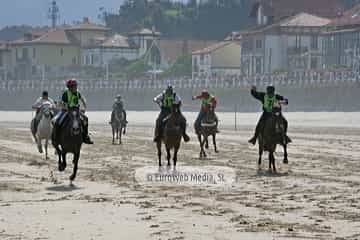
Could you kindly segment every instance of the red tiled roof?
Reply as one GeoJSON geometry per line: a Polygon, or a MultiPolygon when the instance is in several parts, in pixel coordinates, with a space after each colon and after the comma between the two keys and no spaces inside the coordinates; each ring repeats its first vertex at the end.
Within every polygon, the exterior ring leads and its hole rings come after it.
{"type": "Polygon", "coordinates": [[[88,30],[101,31],[105,31],[110,30],[110,29],[103,25],[93,23],[89,22],[89,20],[88,19],[84,19],[84,22],[78,24],[73,26],[70,26],[66,29],[69,30],[88,30]]]}
{"type": "Polygon", "coordinates": [[[302,27],[321,27],[326,25],[330,23],[332,21],[329,19],[320,17],[306,13],[300,13],[296,15],[285,20],[283,21],[285,22],[280,23],[280,26],[285,27],[297,27],[295,26],[302,27]]]}
{"type": "Polygon", "coordinates": [[[26,40],[23,38],[12,42],[12,44],[16,44],[14,45],[21,44],[57,44],[68,45],[75,44],[76,40],[71,38],[66,32],[66,29],[62,28],[58,28],[50,30],[43,35],[37,38],[30,40],[26,40]]]}
{"type": "Polygon", "coordinates": [[[251,12],[251,16],[255,17],[259,6],[261,5],[263,6],[265,15],[274,17],[275,19],[279,19],[291,16],[298,13],[303,12],[323,17],[334,18],[342,15],[345,10],[344,4],[342,0],[258,0],[253,6],[251,12]]]}
{"type": "Polygon", "coordinates": [[[245,31],[240,32],[240,37],[236,38],[241,40],[241,36],[246,35],[263,33],[274,29],[279,29],[279,27],[324,27],[328,25],[331,21],[330,19],[324,18],[309,14],[305,13],[299,13],[299,14],[284,19],[270,25],[262,26],[256,26],[255,28],[249,29],[245,31]]]}
{"type": "Polygon", "coordinates": [[[219,42],[209,46],[200,50],[195,51],[192,53],[193,55],[200,54],[207,54],[215,51],[219,49],[232,43],[231,41],[221,41],[223,42],[219,42]]]}

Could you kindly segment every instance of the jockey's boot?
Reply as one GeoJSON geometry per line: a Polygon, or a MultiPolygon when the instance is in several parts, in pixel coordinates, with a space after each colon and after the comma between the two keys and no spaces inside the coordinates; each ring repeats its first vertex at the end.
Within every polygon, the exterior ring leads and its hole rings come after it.
{"type": "Polygon", "coordinates": [[[88,134],[88,126],[86,126],[88,125],[84,126],[83,137],[83,142],[86,144],[94,144],[92,140],[91,140],[89,135],[88,134]]]}
{"type": "Polygon", "coordinates": [[[289,135],[285,135],[286,144],[293,142],[292,141],[290,137],[287,136],[289,135]]]}
{"type": "Polygon", "coordinates": [[[255,145],[257,140],[257,136],[254,135],[249,141],[248,139],[248,142],[254,145],[255,145]]]}
{"type": "Polygon", "coordinates": [[[153,140],[154,142],[158,142],[161,141],[161,136],[162,136],[161,132],[161,128],[160,130],[161,127],[157,125],[155,129],[154,139],[153,140]]]}
{"type": "Polygon", "coordinates": [[[183,137],[183,138],[185,142],[189,142],[190,141],[190,137],[186,134],[186,122],[183,127],[183,135],[182,133],[183,137]]]}

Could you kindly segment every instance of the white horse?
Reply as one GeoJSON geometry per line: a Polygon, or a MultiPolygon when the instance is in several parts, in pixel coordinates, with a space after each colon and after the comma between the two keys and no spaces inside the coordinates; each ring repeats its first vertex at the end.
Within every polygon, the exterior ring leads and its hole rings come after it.
{"type": "Polygon", "coordinates": [[[40,153],[43,153],[42,140],[45,140],[45,158],[48,159],[48,143],[50,138],[51,140],[52,129],[51,118],[52,120],[51,112],[52,104],[49,102],[44,102],[40,108],[40,113],[39,111],[40,116],[40,120],[36,132],[34,130],[34,125],[32,122],[31,126],[31,130],[34,138],[37,144],[38,149],[40,153]]]}

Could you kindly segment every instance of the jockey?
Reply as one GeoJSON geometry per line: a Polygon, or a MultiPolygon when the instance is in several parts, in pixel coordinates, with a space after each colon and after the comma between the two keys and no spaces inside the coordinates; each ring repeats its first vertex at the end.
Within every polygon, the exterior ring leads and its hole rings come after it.
{"type": "MultiPolygon", "coordinates": [[[[192,99],[195,100],[200,99],[201,101],[201,109],[199,113],[195,122],[195,131],[200,128],[201,121],[202,121],[206,114],[209,110],[209,106],[211,106],[215,111],[215,109],[217,105],[217,100],[212,94],[211,96],[207,90],[203,90],[200,96],[193,96],[192,99]]],[[[216,115],[216,128],[218,125],[218,119],[216,115]]],[[[219,132],[218,130],[215,131],[219,132]]]]}
{"type": "Polygon", "coordinates": [[[37,127],[39,123],[40,119],[40,108],[41,108],[43,104],[47,102],[51,104],[51,107],[54,107],[55,105],[53,99],[49,98],[48,93],[47,91],[43,91],[42,94],[42,96],[38,98],[32,106],[32,109],[36,110],[36,114],[34,120],[34,128],[35,132],[37,131],[37,127]]]}
{"type": "MultiPolygon", "coordinates": [[[[258,92],[255,86],[252,86],[251,91],[251,95],[255,98],[262,102],[263,106],[263,112],[258,123],[256,127],[255,134],[248,142],[253,144],[254,146],[255,144],[259,134],[260,133],[262,132],[264,128],[265,122],[268,118],[272,116],[271,113],[272,115],[273,106],[279,101],[284,101],[287,106],[288,102],[288,99],[275,93],[275,87],[273,86],[268,86],[266,90],[266,93],[262,92],[258,92]]],[[[288,123],[286,119],[282,116],[284,120],[285,128],[285,134],[287,133],[288,123]]],[[[290,144],[291,140],[286,134],[286,142],[290,144]]]]}
{"type": "Polygon", "coordinates": [[[185,142],[188,142],[190,139],[188,135],[186,133],[186,121],[185,117],[181,114],[180,110],[181,104],[181,99],[173,90],[173,88],[170,84],[165,91],[154,98],[153,101],[158,104],[161,108],[161,111],[156,121],[156,126],[155,131],[154,142],[158,142],[161,138],[163,133],[163,128],[165,124],[165,123],[164,119],[171,113],[171,109],[174,105],[178,106],[178,110],[182,118],[181,121],[182,122],[181,126],[183,133],[183,138],[185,142]]]}
{"type": "MultiPolygon", "coordinates": [[[[53,130],[55,135],[62,123],[66,115],[66,113],[65,115],[67,109],[73,107],[79,107],[80,109],[80,102],[81,102],[86,110],[86,106],[87,107],[85,99],[81,96],[80,92],[77,89],[77,81],[73,79],[69,79],[66,84],[67,88],[64,92],[61,99],[63,105],[64,105],[65,109],[63,108],[54,119],[55,121],[54,128],[53,130]]],[[[82,131],[83,138],[83,142],[87,144],[93,144],[88,134],[88,118],[82,113],[81,115],[82,131]]]]}
{"type": "MultiPolygon", "coordinates": [[[[113,110],[111,115],[111,119],[109,123],[110,124],[112,123],[114,116],[115,111],[120,112],[118,113],[122,112],[123,114],[125,126],[128,122],[127,119],[127,115],[124,107],[124,103],[120,94],[118,94],[115,99],[112,108],[113,110]]],[[[125,134],[125,130],[124,128],[124,132],[125,134]]]]}

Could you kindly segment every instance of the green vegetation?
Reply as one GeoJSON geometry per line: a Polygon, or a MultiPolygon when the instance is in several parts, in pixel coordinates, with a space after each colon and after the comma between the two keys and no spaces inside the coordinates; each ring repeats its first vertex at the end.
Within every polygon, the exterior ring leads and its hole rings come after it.
{"type": "Polygon", "coordinates": [[[163,73],[162,72],[161,77],[172,77],[187,76],[191,76],[192,68],[192,62],[191,55],[185,55],[177,58],[175,62],[163,73]]]}
{"type": "Polygon", "coordinates": [[[130,63],[125,69],[125,73],[129,78],[133,78],[137,77],[144,76],[145,73],[151,69],[151,67],[147,62],[145,58],[144,57],[142,58],[137,60],[130,63]]]}
{"type": "Polygon", "coordinates": [[[184,3],[174,2],[167,0],[156,0],[152,1],[142,0],[125,0],[121,6],[118,14],[106,13],[101,14],[104,21],[113,31],[125,34],[134,30],[134,29],[147,28],[151,29],[153,26],[167,38],[212,39],[222,39],[231,32],[245,28],[252,21],[249,17],[250,8],[253,2],[252,0],[227,0],[225,1],[211,0],[201,6],[197,6],[194,0],[184,3]]]}

